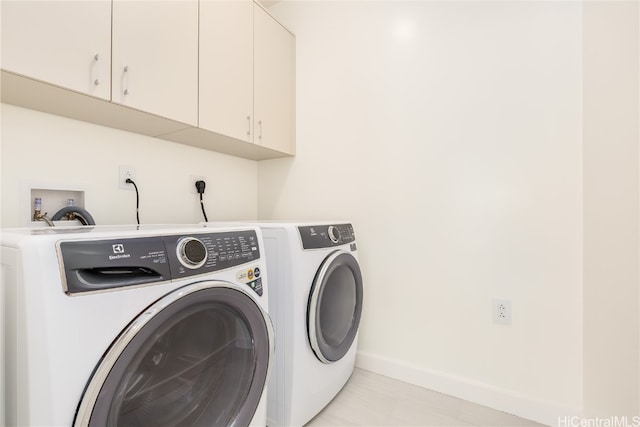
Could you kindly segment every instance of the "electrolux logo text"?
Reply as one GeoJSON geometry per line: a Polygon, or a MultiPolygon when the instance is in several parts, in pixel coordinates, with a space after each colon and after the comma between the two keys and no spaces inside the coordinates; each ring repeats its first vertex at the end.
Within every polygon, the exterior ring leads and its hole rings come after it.
{"type": "Polygon", "coordinates": [[[114,260],[126,258],[130,258],[130,254],[126,254],[125,251],[124,245],[122,243],[118,243],[113,245],[112,246],[113,253],[117,255],[110,255],[109,258],[110,260],[114,260]]]}
{"type": "Polygon", "coordinates": [[[625,416],[614,416],[602,418],[598,417],[592,418],[584,418],[577,416],[565,416],[558,418],[558,427],[640,427],[640,416],[635,416],[631,417],[625,416]]]}

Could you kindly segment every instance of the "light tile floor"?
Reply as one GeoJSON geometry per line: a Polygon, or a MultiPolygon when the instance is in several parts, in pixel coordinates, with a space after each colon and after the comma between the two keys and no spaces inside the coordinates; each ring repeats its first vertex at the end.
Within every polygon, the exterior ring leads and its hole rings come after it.
{"type": "Polygon", "coordinates": [[[305,427],[372,426],[440,426],[452,427],[456,426],[509,427],[543,427],[543,425],[479,405],[367,371],[356,369],[348,382],[338,395],[324,410],[308,423],[305,427]]]}

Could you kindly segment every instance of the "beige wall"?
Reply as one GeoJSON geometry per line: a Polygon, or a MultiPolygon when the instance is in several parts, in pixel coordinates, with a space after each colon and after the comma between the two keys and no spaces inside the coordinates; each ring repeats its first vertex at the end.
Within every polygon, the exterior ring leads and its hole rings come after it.
{"type": "Polygon", "coordinates": [[[571,2],[278,2],[271,11],[297,34],[297,157],[258,163],[260,219],[334,217],[355,221],[366,289],[358,362],[361,366],[548,423],[556,423],[557,416],[577,413],[582,405],[582,4],[571,2]],[[493,297],[512,299],[513,325],[495,326],[490,315],[493,297]]]}
{"type": "Polygon", "coordinates": [[[616,2],[594,2],[586,2],[584,9],[584,116],[583,120],[584,138],[584,413],[586,417],[622,416],[640,415],[640,398],[639,285],[639,162],[639,92],[640,88],[639,41],[640,4],[636,1],[616,2]]]}
{"type": "MultiPolygon", "coordinates": [[[[243,219],[255,218],[257,213],[257,163],[196,148],[3,104],[1,116],[1,227],[23,226],[27,224],[30,208],[29,187],[81,188],[85,190],[86,207],[98,224],[114,224],[135,223],[135,192],[118,189],[119,165],[134,166],[136,173],[136,183],[140,190],[140,219],[143,224],[162,223],[195,223],[203,220],[197,194],[190,193],[190,175],[203,176],[207,183],[204,199],[208,217],[212,220],[243,219]]],[[[46,206],[47,200],[43,200],[43,208],[50,210],[46,206]]]]}

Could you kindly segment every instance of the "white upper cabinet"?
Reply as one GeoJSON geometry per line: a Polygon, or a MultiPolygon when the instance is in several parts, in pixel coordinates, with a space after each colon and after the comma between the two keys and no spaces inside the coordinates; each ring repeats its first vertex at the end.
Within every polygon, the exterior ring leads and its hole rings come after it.
{"type": "Polygon", "coordinates": [[[251,0],[200,0],[200,74],[199,127],[220,134],[288,154],[294,154],[294,63],[295,41],[293,36],[264,10],[251,0]]]}
{"type": "Polygon", "coordinates": [[[254,17],[254,113],[255,117],[254,132],[254,143],[285,153],[293,154],[295,150],[294,145],[294,125],[295,115],[294,111],[295,59],[295,39],[290,33],[261,8],[256,5],[254,17]]]}
{"type": "Polygon", "coordinates": [[[112,101],[133,108],[191,125],[197,125],[198,91],[198,0],[113,0],[112,71],[112,101]]]}
{"type": "Polygon", "coordinates": [[[248,142],[252,142],[253,110],[253,2],[249,0],[200,0],[200,57],[199,128],[212,131],[240,140],[248,142]]]}
{"type": "Polygon", "coordinates": [[[2,102],[143,134],[256,160],[295,155],[295,38],[254,0],[0,0],[2,102]]]}
{"type": "Polygon", "coordinates": [[[2,69],[24,76],[46,82],[82,93],[109,100],[111,95],[110,81],[111,57],[111,1],[97,0],[69,1],[45,1],[1,0],[1,11],[2,69]]]}

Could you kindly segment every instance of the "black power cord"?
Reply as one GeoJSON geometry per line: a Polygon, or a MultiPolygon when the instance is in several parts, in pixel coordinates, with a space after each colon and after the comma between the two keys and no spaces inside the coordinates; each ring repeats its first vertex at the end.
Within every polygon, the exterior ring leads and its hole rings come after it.
{"type": "Polygon", "coordinates": [[[134,186],[136,193],[136,216],[138,226],[140,224],[139,213],[139,194],[137,186],[133,180],[129,178],[128,177],[125,181],[126,183],[131,184],[134,186]]]}
{"type": "Polygon", "coordinates": [[[207,216],[205,210],[203,202],[203,196],[205,189],[206,184],[205,181],[199,180],[195,182],[195,186],[200,196],[200,203],[205,222],[208,222],[207,216]]]}

